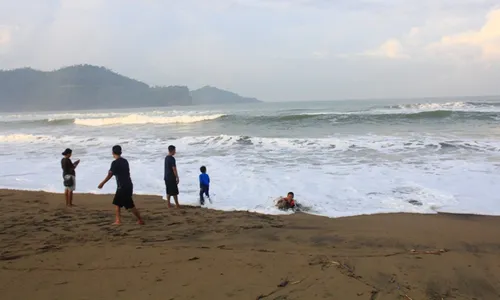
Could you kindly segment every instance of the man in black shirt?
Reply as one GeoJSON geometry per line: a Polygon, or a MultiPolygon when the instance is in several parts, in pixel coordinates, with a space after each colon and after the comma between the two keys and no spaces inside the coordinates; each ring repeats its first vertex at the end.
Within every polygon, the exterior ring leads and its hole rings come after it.
{"type": "Polygon", "coordinates": [[[138,220],[138,224],[143,225],[144,223],[139,213],[134,204],[132,196],[133,194],[133,184],[130,175],[129,163],[125,158],[121,157],[122,151],[121,146],[117,145],[112,148],[113,157],[116,159],[112,163],[110,169],[106,178],[99,184],[98,188],[102,189],[105,184],[114,176],[115,176],[117,184],[117,189],[113,201],[116,208],[116,219],[114,225],[121,225],[121,207],[131,211],[138,220]]]}
{"type": "Polygon", "coordinates": [[[165,157],[164,170],[164,178],[166,187],[167,201],[167,205],[170,209],[171,205],[171,196],[173,196],[176,206],[176,208],[180,208],[178,200],[178,196],[179,192],[178,187],[179,179],[176,165],[176,161],[174,157],[176,153],[176,148],[171,144],[168,148],[169,154],[165,157]]]}
{"type": "Polygon", "coordinates": [[[75,161],[75,163],[71,162],[72,150],[68,148],[61,154],[64,156],[61,161],[61,165],[63,172],[63,183],[65,187],[65,194],[66,206],[69,207],[73,206],[72,199],[73,201],[73,193],[75,189],[76,185],[76,180],[75,175],[76,177],[75,168],[79,165],[80,160],[75,161]]]}

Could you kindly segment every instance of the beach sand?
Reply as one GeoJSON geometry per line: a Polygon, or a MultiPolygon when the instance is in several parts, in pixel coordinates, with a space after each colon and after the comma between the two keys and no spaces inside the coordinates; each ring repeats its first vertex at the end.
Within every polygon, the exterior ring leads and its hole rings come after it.
{"type": "Polygon", "coordinates": [[[500,299],[500,217],[443,214],[435,215],[387,214],[332,219],[304,214],[281,216],[263,215],[245,212],[226,212],[189,207],[168,210],[159,196],[135,196],[136,204],[144,216],[145,226],[136,225],[131,213],[123,212],[123,226],[112,226],[113,219],[112,195],[75,194],[75,208],[65,209],[63,195],[38,192],[0,190],[0,299],[239,299],[379,299],[500,299]]]}

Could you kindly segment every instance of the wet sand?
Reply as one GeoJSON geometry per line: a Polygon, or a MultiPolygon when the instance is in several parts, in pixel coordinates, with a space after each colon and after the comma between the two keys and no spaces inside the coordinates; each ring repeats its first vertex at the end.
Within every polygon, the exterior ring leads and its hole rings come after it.
{"type": "Polygon", "coordinates": [[[500,217],[444,214],[435,215],[388,214],[332,219],[304,214],[285,216],[260,215],[246,212],[225,212],[189,207],[180,210],[168,209],[159,196],[135,196],[136,204],[146,220],[146,226],[137,226],[131,214],[123,212],[123,226],[113,226],[112,196],[75,194],[75,208],[65,209],[63,195],[38,192],[0,190],[0,299],[7,299],[245,299],[360,299],[364,300],[375,299],[500,299],[500,217]]]}

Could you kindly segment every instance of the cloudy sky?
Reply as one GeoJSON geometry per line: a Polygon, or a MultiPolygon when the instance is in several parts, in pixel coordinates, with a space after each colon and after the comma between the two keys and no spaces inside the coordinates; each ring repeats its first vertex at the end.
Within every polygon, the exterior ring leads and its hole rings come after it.
{"type": "Polygon", "coordinates": [[[87,63],[106,66],[118,72],[154,85],[187,85],[193,88],[211,85],[270,101],[444,96],[500,94],[500,2],[495,0],[45,0],[0,0],[0,68],[9,69],[27,66],[47,70],[75,64],[87,63]]]}

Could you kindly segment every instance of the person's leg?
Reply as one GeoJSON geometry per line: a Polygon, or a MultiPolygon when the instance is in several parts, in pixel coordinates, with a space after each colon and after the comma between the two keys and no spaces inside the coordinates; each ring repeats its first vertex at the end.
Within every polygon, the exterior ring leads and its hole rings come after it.
{"type": "Polygon", "coordinates": [[[70,192],[68,188],[65,188],[65,205],[68,206],[69,206],[69,192],[70,192]]]}
{"type": "Polygon", "coordinates": [[[167,207],[170,208],[172,207],[171,202],[171,195],[167,194],[167,207]]]}
{"type": "Polygon", "coordinates": [[[167,207],[170,208],[171,208],[172,204],[171,206],[171,196],[169,192],[169,184],[167,180],[165,180],[166,194],[167,194],[166,198],[167,202],[167,207]]]}
{"type": "Polygon", "coordinates": [[[137,222],[139,225],[143,225],[145,224],[141,217],[139,212],[136,207],[134,207],[130,209],[133,215],[137,218],[137,222]]]}
{"type": "Polygon", "coordinates": [[[115,223],[114,221],[113,225],[121,225],[121,210],[120,206],[116,205],[115,206],[115,223]]]}
{"type": "Polygon", "coordinates": [[[113,225],[120,225],[121,223],[121,207],[124,206],[123,201],[124,197],[123,196],[123,192],[121,189],[117,189],[112,203],[115,207],[115,223],[114,221],[113,225]]]}
{"type": "Polygon", "coordinates": [[[75,176],[72,176],[73,181],[73,185],[69,188],[69,205],[70,207],[73,206],[73,193],[76,187],[76,180],[75,176]]]}
{"type": "Polygon", "coordinates": [[[173,195],[174,200],[175,202],[176,208],[180,208],[180,206],[178,200],[178,195],[173,195]]]}
{"type": "Polygon", "coordinates": [[[200,187],[200,191],[199,195],[200,199],[200,205],[204,205],[204,199],[203,195],[205,190],[204,189],[203,187],[200,187]]]}
{"type": "Polygon", "coordinates": [[[177,208],[179,209],[180,207],[178,199],[179,190],[178,189],[178,185],[176,181],[173,181],[172,184],[172,195],[173,195],[176,207],[177,208]]]}
{"type": "Polygon", "coordinates": [[[205,195],[206,195],[210,203],[212,203],[211,198],[210,200],[209,190],[209,186],[207,186],[205,191],[205,195]]]}
{"type": "Polygon", "coordinates": [[[135,206],[133,199],[133,189],[131,188],[124,191],[124,206],[128,211],[129,209],[136,218],[138,224],[143,225],[144,223],[141,217],[139,212],[135,206]]]}

